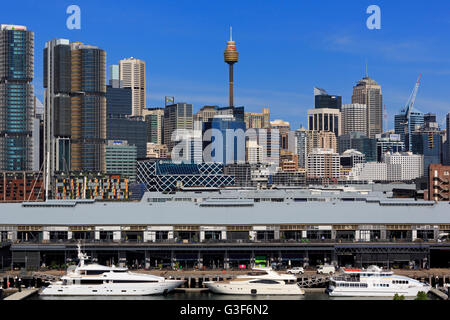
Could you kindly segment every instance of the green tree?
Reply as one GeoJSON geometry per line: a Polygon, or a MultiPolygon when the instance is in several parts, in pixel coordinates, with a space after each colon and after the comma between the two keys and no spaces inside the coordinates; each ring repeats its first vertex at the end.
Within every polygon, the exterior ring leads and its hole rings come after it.
{"type": "Polygon", "coordinates": [[[419,291],[415,299],[416,300],[428,300],[428,297],[426,293],[422,291],[419,291]]]}
{"type": "Polygon", "coordinates": [[[393,300],[405,300],[405,299],[404,295],[398,295],[396,292],[393,298],[393,300]]]}

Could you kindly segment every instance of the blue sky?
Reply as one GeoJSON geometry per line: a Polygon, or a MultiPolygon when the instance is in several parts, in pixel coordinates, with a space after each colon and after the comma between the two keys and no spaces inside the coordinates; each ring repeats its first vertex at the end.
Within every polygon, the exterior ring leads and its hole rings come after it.
{"type": "Polygon", "coordinates": [[[140,1],[34,1],[4,1],[0,15],[0,23],[25,25],[35,33],[35,93],[42,101],[42,52],[45,42],[53,38],[63,38],[98,46],[106,51],[108,64],[116,64],[120,59],[133,56],[147,61],[147,107],[162,107],[165,95],[175,96],[176,101],[193,103],[195,111],[205,104],[227,105],[227,66],[223,60],[223,53],[229,34],[229,26],[233,25],[233,36],[240,54],[239,61],[235,66],[235,105],[245,105],[247,111],[258,111],[267,106],[271,109],[271,119],[289,120],[293,129],[306,124],[306,110],[313,107],[313,86],[325,88],[329,93],[343,95],[343,103],[351,103],[352,86],[364,76],[366,59],[368,63],[369,75],[381,85],[388,114],[388,128],[392,130],[394,114],[400,110],[407,101],[419,73],[423,74],[415,106],[423,112],[436,112],[442,125],[444,115],[450,111],[450,2],[446,0],[414,1],[401,0],[391,1],[360,0],[332,1],[321,0],[313,1],[214,0],[140,1]],[[66,25],[66,9],[71,3],[81,7],[81,30],[67,30],[66,25]],[[381,9],[381,30],[369,30],[366,26],[366,7],[376,3],[381,9]]]}

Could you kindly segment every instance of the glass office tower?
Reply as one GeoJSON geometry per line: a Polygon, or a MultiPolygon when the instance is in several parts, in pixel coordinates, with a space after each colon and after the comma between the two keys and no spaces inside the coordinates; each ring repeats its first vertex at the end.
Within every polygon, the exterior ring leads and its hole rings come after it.
{"type": "Polygon", "coordinates": [[[32,170],[33,162],[33,139],[32,134],[33,130],[34,108],[34,92],[32,83],[34,72],[34,33],[28,30],[25,26],[7,25],[2,24],[0,27],[0,170],[5,171],[23,171],[32,170]]]}

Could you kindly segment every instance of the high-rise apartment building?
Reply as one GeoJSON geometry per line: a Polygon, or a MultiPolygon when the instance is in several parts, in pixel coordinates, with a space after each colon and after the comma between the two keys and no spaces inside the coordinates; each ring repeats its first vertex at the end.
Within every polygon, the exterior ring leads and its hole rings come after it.
{"type": "Polygon", "coordinates": [[[34,106],[34,92],[32,82],[34,74],[34,33],[23,26],[1,24],[0,27],[0,171],[25,171],[32,170],[33,164],[33,140],[34,106]]]}
{"type": "Polygon", "coordinates": [[[149,108],[144,110],[143,114],[147,127],[147,142],[156,144],[160,145],[163,144],[164,124],[164,108],[149,108]]]}
{"type": "Polygon", "coordinates": [[[295,134],[295,145],[296,147],[295,152],[298,156],[298,167],[301,168],[306,168],[307,152],[308,131],[304,128],[303,127],[295,131],[294,136],[295,134]]]}
{"type": "Polygon", "coordinates": [[[245,119],[246,127],[247,129],[252,128],[269,128],[270,126],[270,113],[269,108],[263,108],[261,113],[257,113],[247,112],[245,114],[245,119]]]}
{"type": "Polygon", "coordinates": [[[316,108],[328,108],[341,110],[342,102],[342,96],[330,95],[323,89],[319,88],[314,88],[315,109],[316,108]]]}
{"type": "Polygon", "coordinates": [[[247,148],[246,157],[247,163],[254,164],[262,163],[263,155],[263,151],[262,147],[258,144],[256,140],[248,140],[247,143],[247,148]]]}
{"type": "Polygon", "coordinates": [[[315,148],[308,156],[307,161],[307,178],[317,178],[338,179],[340,176],[340,159],[339,155],[332,150],[328,149],[315,148]]]}
{"type": "Polygon", "coordinates": [[[411,152],[398,152],[394,153],[388,152],[383,155],[385,164],[387,165],[387,179],[390,181],[402,181],[411,180],[424,176],[424,161],[423,155],[412,154],[411,152]]]}
{"type": "Polygon", "coordinates": [[[44,86],[45,90],[44,95],[45,100],[44,127],[44,158],[48,160],[44,164],[45,168],[49,170],[49,176],[53,177],[55,172],[69,172],[71,167],[72,108],[71,93],[72,92],[71,81],[72,80],[71,73],[72,64],[71,57],[71,50],[69,40],[65,39],[54,39],[47,42],[44,51],[44,86]]]}
{"type": "Polygon", "coordinates": [[[367,109],[366,105],[362,104],[354,103],[356,104],[346,104],[342,105],[341,112],[342,134],[346,134],[352,132],[360,132],[366,134],[367,130],[367,124],[366,119],[367,109]]]}
{"type": "Polygon", "coordinates": [[[71,52],[71,146],[71,162],[70,166],[72,171],[87,172],[105,172],[106,167],[105,162],[106,130],[106,52],[98,47],[89,45],[85,45],[80,42],[75,42],[70,44],[71,52]]]}
{"type": "Polygon", "coordinates": [[[358,82],[353,88],[352,103],[365,104],[367,108],[366,111],[367,128],[366,135],[370,138],[375,138],[375,134],[381,134],[383,131],[383,121],[382,98],[381,86],[367,75],[363,79],[358,82]]]}
{"type": "Polygon", "coordinates": [[[146,104],[146,66],[144,61],[142,60],[131,57],[119,61],[119,78],[122,82],[124,88],[131,88],[132,94],[132,116],[141,116],[146,104]]]}
{"type": "Polygon", "coordinates": [[[324,149],[330,149],[337,153],[338,149],[337,140],[335,135],[333,132],[325,131],[321,131],[309,130],[307,133],[307,154],[311,153],[315,148],[324,149]]]}
{"type": "Polygon", "coordinates": [[[337,138],[341,133],[341,113],[339,109],[321,108],[315,109],[308,109],[308,129],[318,131],[329,131],[334,133],[337,138]]]}
{"type": "Polygon", "coordinates": [[[168,151],[171,152],[177,141],[172,141],[172,135],[175,130],[193,130],[193,109],[192,104],[182,103],[175,103],[177,104],[167,105],[164,110],[164,144],[168,146],[168,151]]]}

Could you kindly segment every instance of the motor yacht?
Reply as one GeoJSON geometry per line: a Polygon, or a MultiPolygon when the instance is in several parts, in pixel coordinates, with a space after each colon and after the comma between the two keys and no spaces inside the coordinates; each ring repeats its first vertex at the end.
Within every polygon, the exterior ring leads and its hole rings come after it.
{"type": "Polygon", "coordinates": [[[169,292],[182,284],[184,280],[167,279],[153,275],[145,274],[133,273],[124,268],[113,266],[110,267],[93,263],[85,263],[89,258],[86,254],[82,253],[80,245],[78,245],[78,254],[79,262],[77,266],[72,266],[67,269],[67,273],[62,277],[60,281],[52,282],[38,294],[42,295],[74,296],[101,295],[134,296],[164,294],[169,292]]]}
{"type": "Polygon", "coordinates": [[[377,266],[371,265],[367,269],[351,268],[343,268],[341,274],[330,278],[330,284],[327,290],[330,296],[346,296],[369,297],[374,297],[378,296],[383,297],[394,296],[395,294],[402,295],[406,297],[415,297],[420,290],[427,294],[431,287],[427,284],[405,276],[396,275],[391,271],[383,269],[377,266]]]}
{"type": "Polygon", "coordinates": [[[241,295],[300,295],[304,294],[304,290],[300,288],[296,282],[296,276],[288,274],[281,274],[269,268],[255,268],[247,275],[238,276],[234,279],[230,280],[216,281],[208,281],[203,283],[214,293],[241,295]]]}

